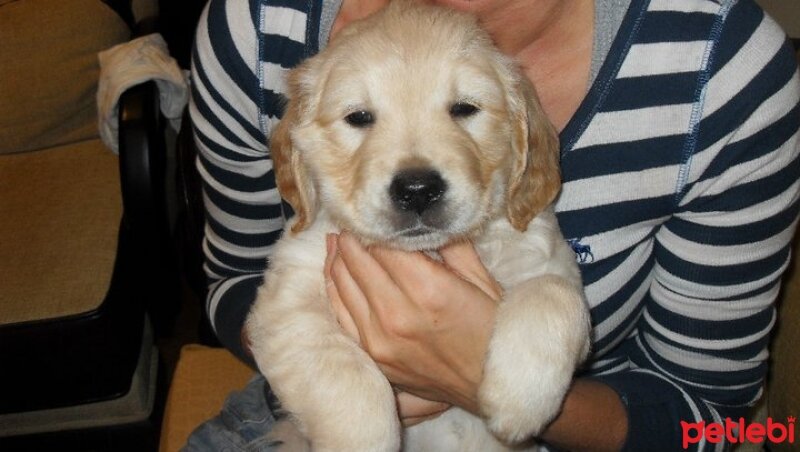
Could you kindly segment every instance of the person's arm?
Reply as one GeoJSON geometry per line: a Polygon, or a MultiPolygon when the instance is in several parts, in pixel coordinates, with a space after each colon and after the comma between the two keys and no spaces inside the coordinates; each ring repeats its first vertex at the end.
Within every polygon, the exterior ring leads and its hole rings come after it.
{"type": "Polygon", "coordinates": [[[260,104],[263,95],[257,75],[257,29],[247,0],[213,0],[207,5],[198,26],[192,65],[192,93],[190,111],[194,129],[195,142],[199,151],[197,166],[203,182],[206,225],[203,246],[206,273],[210,283],[206,309],[214,331],[224,346],[246,362],[252,362],[241,341],[240,333],[265,269],[270,248],[280,235],[284,222],[267,147],[266,129],[269,122],[263,119],[260,104]]]}
{"type": "Polygon", "coordinates": [[[800,89],[794,56],[780,29],[751,2],[739,2],[731,8],[713,50],[708,82],[698,104],[702,112],[691,157],[685,164],[685,185],[679,187],[675,214],[658,231],[655,238],[653,278],[637,328],[625,344],[632,367],[626,371],[595,377],[618,393],[626,408],[630,422],[625,450],[651,450],[657,447],[682,448],[685,435],[697,439],[686,444],[689,450],[711,450],[719,445],[699,438],[691,425],[701,422],[725,423],[725,418],[746,417],[761,394],[766,379],[769,337],[776,320],[775,304],[782,274],[788,264],[798,215],[800,169],[798,131],[800,123],[800,89]]]}
{"type": "MultiPolygon", "coordinates": [[[[713,51],[707,86],[698,102],[701,114],[691,158],[685,163],[686,179],[676,198],[676,214],[658,231],[654,248],[655,266],[652,283],[636,330],[624,345],[632,368],[592,378],[604,388],[610,388],[627,412],[628,426],[623,448],[630,451],[672,449],[713,450],[722,444],[702,438],[696,423],[725,423],[725,418],[746,417],[762,391],[766,376],[769,333],[775,322],[774,303],[789,256],[789,245],[797,222],[800,167],[798,160],[799,87],[793,56],[778,28],[750,2],[739,2],[729,13],[713,51]]],[[[562,415],[543,436],[557,445],[580,446],[569,440],[569,414],[571,395],[567,398],[562,415]]]]}
{"type": "Polygon", "coordinates": [[[800,172],[798,132],[800,89],[792,51],[784,42],[783,33],[750,2],[741,2],[730,11],[716,47],[692,158],[687,163],[688,176],[674,215],[656,235],[654,277],[637,329],[625,345],[632,365],[631,369],[577,381],[565,400],[563,411],[542,437],[563,448],[594,449],[597,444],[581,442],[581,437],[607,438],[627,431],[619,445],[625,450],[699,450],[713,450],[721,444],[704,440],[692,425],[701,422],[725,423],[725,418],[746,417],[763,390],[767,368],[769,334],[775,322],[775,301],[797,222],[800,172]],[[613,421],[627,418],[627,429],[613,421]],[[603,419],[603,404],[610,410],[603,419]]]}

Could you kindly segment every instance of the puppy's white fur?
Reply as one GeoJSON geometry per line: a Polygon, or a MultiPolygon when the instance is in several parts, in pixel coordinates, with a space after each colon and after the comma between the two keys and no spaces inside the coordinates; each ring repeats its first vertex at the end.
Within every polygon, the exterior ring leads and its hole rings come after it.
{"type": "Polygon", "coordinates": [[[298,213],[273,251],[268,272],[246,325],[254,357],[296,427],[316,451],[394,451],[399,450],[468,451],[508,450],[537,435],[557,414],[575,369],[588,353],[589,320],[574,254],[566,244],[549,205],[558,192],[557,141],[529,85],[508,60],[500,54],[470,16],[422,4],[396,0],[383,11],[342,31],[327,49],[292,72],[289,80],[291,101],[271,143],[279,190],[298,213]],[[488,351],[479,392],[480,418],[455,407],[437,418],[402,431],[391,386],[368,355],[340,330],[327,300],[323,275],[326,233],[351,230],[365,242],[412,250],[433,250],[454,240],[472,239],[484,264],[504,289],[488,351]],[[435,213],[425,217],[400,211],[390,195],[391,180],[404,170],[421,168],[438,172],[447,184],[435,213]],[[375,121],[365,127],[355,127],[344,118],[354,111],[369,111],[375,121]],[[479,108],[473,114],[457,115],[450,108],[459,101],[479,108]]]}

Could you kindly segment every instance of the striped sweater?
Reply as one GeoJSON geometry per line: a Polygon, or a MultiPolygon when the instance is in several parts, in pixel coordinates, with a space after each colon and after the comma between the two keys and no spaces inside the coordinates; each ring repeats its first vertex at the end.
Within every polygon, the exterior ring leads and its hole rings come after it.
{"type": "MultiPolygon", "coordinates": [[[[776,321],[775,304],[798,214],[798,142],[800,86],[792,51],[779,27],[750,0],[633,0],[584,102],[561,134],[563,189],[556,206],[559,222],[580,263],[593,320],[593,356],[584,373],[611,386],[621,397],[629,413],[628,450],[670,450],[681,446],[681,421],[723,422],[727,416],[738,420],[760,396],[766,376],[769,334],[776,321]]],[[[210,285],[207,310],[220,341],[242,357],[239,333],[274,244],[284,226],[286,209],[276,189],[266,141],[283,111],[286,71],[319,50],[321,3],[257,0],[211,0],[199,25],[193,63],[193,96],[190,108],[199,150],[198,167],[203,180],[207,222],[204,248],[210,285]]],[[[724,446],[703,440],[693,447],[710,450],[724,446]]]]}

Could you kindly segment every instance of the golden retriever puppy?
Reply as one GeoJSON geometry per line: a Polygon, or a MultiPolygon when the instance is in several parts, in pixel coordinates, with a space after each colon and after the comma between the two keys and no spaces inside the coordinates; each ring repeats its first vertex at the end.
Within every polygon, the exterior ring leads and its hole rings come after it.
{"type": "Polygon", "coordinates": [[[343,30],[325,51],[301,64],[289,77],[290,104],[272,137],[271,148],[279,190],[297,213],[271,255],[271,263],[246,326],[254,357],[296,428],[314,451],[480,451],[505,450],[540,433],[558,412],[575,369],[588,353],[589,319],[575,257],[559,229],[550,205],[560,189],[557,139],[528,83],[469,15],[414,2],[394,1],[384,10],[343,30]],[[410,250],[432,251],[454,240],[473,240],[483,262],[503,289],[479,391],[480,418],[455,407],[434,419],[402,431],[391,385],[370,358],[338,325],[326,296],[323,272],[326,233],[349,230],[365,242],[410,250]]]}

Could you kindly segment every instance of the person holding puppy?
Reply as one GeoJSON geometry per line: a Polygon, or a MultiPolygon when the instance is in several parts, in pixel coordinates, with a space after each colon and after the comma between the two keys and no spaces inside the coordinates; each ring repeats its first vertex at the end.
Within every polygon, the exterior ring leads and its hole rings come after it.
{"type": "MultiPolygon", "coordinates": [[[[740,418],[760,396],[765,377],[769,333],[775,322],[775,300],[797,220],[800,171],[798,139],[800,89],[793,54],[780,28],[751,1],[579,0],[442,0],[433,2],[474,14],[502,51],[515,59],[536,88],[545,112],[560,134],[563,190],[554,207],[563,231],[577,253],[593,318],[592,355],[565,398],[562,411],[537,440],[563,449],[628,450],[670,450],[680,447],[680,423],[740,418]]],[[[208,300],[209,316],[220,341],[243,359],[249,360],[240,332],[274,243],[289,213],[276,190],[266,142],[282,113],[285,71],[324,46],[342,27],[385,6],[382,0],[311,1],[297,7],[267,0],[211,0],[198,28],[193,67],[192,112],[207,207],[206,270],[212,282],[208,300]]],[[[397,389],[400,414],[407,426],[429,418],[454,405],[476,413],[477,390],[497,304],[503,293],[466,242],[441,249],[441,264],[421,255],[380,248],[363,249],[351,236],[329,237],[326,271],[330,297],[340,323],[373,357],[397,389]]],[[[225,414],[200,427],[189,440],[189,450],[220,449],[229,441],[241,447],[264,436],[271,424],[262,380],[254,380],[245,391],[232,397],[226,411],[253,415],[235,426],[225,414]]]]}

